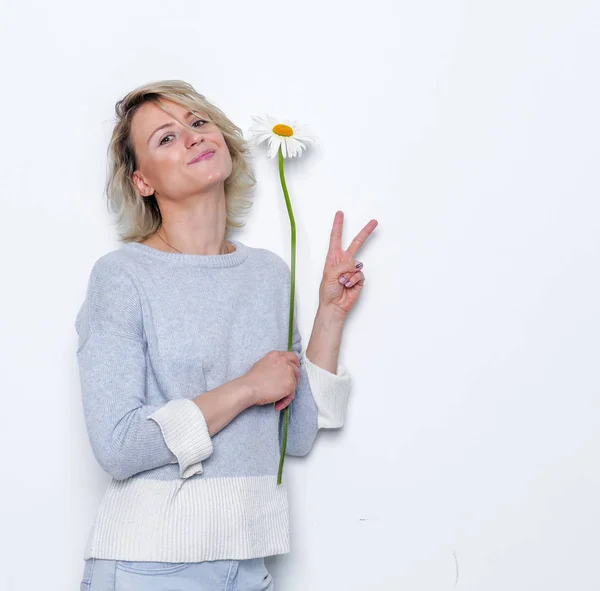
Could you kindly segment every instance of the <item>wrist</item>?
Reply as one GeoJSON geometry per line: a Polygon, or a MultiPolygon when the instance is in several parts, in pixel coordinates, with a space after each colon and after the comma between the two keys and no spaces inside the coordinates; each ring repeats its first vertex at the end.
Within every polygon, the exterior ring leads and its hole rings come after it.
{"type": "Polygon", "coordinates": [[[240,403],[243,406],[244,410],[256,404],[257,394],[255,387],[246,379],[246,376],[242,376],[236,380],[236,394],[240,403]]]}
{"type": "Polygon", "coordinates": [[[344,327],[345,315],[335,308],[319,306],[315,319],[310,339],[305,353],[308,360],[312,363],[334,374],[337,374],[337,368],[338,358],[342,337],[344,327]]]}
{"type": "Polygon", "coordinates": [[[343,326],[347,316],[345,312],[336,307],[332,305],[327,305],[319,304],[316,315],[316,319],[317,318],[323,321],[328,325],[332,325],[343,326]]]}

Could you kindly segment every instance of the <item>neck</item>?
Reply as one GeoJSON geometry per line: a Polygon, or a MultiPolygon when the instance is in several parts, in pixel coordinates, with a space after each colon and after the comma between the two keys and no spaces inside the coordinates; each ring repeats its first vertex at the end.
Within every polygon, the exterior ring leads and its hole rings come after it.
{"type": "Polygon", "coordinates": [[[143,243],[170,252],[179,252],[185,254],[210,255],[231,253],[235,248],[225,239],[226,217],[226,205],[224,193],[218,194],[214,193],[193,200],[177,201],[158,198],[162,217],[162,223],[157,233],[143,243]]]}

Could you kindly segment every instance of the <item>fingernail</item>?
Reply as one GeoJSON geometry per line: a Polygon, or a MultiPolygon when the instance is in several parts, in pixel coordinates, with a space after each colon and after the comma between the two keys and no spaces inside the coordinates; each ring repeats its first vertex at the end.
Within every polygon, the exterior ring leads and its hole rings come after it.
{"type": "Polygon", "coordinates": [[[358,270],[359,269],[363,267],[363,263],[359,261],[359,263],[358,261],[355,266],[358,270]]]}
{"type": "Polygon", "coordinates": [[[339,282],[343,285],[345,285],[347,280],[346,279],[344,276],[342,276],[339,278],[339,282]]]}

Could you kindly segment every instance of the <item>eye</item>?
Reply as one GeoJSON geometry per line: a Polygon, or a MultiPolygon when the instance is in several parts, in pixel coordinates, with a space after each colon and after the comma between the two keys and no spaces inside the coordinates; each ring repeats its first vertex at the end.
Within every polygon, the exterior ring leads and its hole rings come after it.
{"type": "Polygon", "coordinates": [[[173,134],[169,134],[165,136],[160,140],[159,145],[164,145],[170,142],[166,142],[164,141],[168,138],[172,138],[173,136],[173,134]]]}
{"type": "Polygon", "coordinates": [[[209,123],[205,120],[201,119],[197,119],[192,123],[192,127],[200,127],[204,124],[209,123]]]}

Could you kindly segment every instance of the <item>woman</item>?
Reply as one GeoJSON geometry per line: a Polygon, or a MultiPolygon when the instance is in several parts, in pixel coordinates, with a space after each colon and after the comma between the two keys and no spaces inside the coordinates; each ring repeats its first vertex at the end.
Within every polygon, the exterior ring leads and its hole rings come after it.
{"type": "Polygon", "coordinates": [[[343,213],[336,213],[320,291],[320,301],[308,347],[303,351],[296,321],[294,325],[293,351],[287,352],[290,291],[290,266],[276,254],[229,238],[232,229],[243,225],[239,217],[251,207],[247,194],[255,182],[247,160],[247,146],[238,127],[187,83],[168,80],[135,89],[116,104],[117,120],[110,146],[109,200],[117,212],[121,247],[100,257],[92,267],[85,300],[75,320],[79,339],[77,352],[86,425],[93,452],[102,468],[112,477],[86,544],[82,590],[273,589],[263,557],[289,551],[288,509],[285,485],[277,485],[282,410],[290,406],[287,454],[306,455],[319,429],[342,426],[351,377],[337,360],[345,320],[361,292],[365,276],[354,256],[378,223],[372,219],[345,251],[341,246],[343,213]]]}

